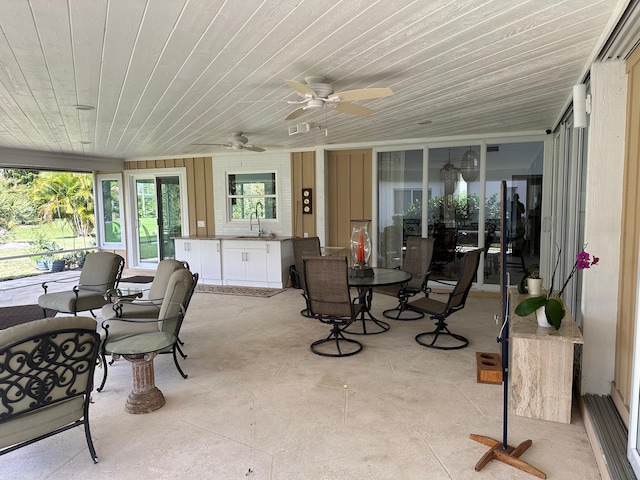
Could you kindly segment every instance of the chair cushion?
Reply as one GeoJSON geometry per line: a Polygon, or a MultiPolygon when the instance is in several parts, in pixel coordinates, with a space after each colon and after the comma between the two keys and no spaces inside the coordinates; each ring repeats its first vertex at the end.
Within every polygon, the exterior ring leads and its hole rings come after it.
{"type": "MultiPolygon", "coordinates": [[[[127,318],[158,318],[162,302],[161,300],[156,302],[145,301],[139,302],[135,301],[129,302],[122,302],[119,304],[121,308],[121,313],[120,317],[127,318]]],[[[101,311],[103,319],[107,320],[108,319],[117,318],[116,304],[110,303],[103,306],[101,311]]]]}
{"type": "Polygon", "coordinates": [[[25,414],[18,417],[14,417],[11,421],[0,423],[0,449],[24,441],[32,439],[50,432],[82,418],[84,414],[84,400],[82,396],[78,396],[25,414]]]}
{"type": "Polygon", "coordinates": [[[92,290],[96,292],[104,292],[109,289],[114,288],[117,276],[121,269],[121,264],[123,260],[121,256],[110,252],[98,252],[88,254],[83,265],[80,277],[78,283],[83,289],[92,290]]]}
{"type": "Polygon", "coordinates": [[[156,270],[153,281],[148,292],[147,298],[153,300],[163,298],[165,294],[169,280],[173,272],[186,268],[183,262],[173,259],[166,259],[161,261],[160,261],[156,270]]]}
{"type": "Polygon", "coordinates": [[[43,308],[47,308],[66,313],[74,313],[74,305],[75,307],[75,312],[90,310],[100,308],[108,302],[104,295],[93,290],[80,289],[78,292],[77,303],[76,302],[76,294],[72,291],[57,292],[40,295],[38,299],[38,305],[43,308]]]}

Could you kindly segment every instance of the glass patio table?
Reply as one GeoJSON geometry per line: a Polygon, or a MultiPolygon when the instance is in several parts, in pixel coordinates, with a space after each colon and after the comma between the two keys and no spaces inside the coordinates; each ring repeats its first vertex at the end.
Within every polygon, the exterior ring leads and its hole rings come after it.
{"type": "Polygon", "coordinates": [[[411,274],[403,270],[375,267],[373,267],[374,275],[369,277],[349,277],[349,286],[357,288],[359,302],[363,307],[361,311],[359,321],[354,322],[342,331],[346,333],[364,335],[378,334],[387,331],[390,327],[388,323],[380,320],[371,314],[371,306],[374,287],[392,285],[407,282],[411,279],[411,274]],[[367,322],[371,323],[374,330],[367,330],[367,322]]]}
{"type": "Polygon", "coordinates": [[[127,399],[125,410],[129,413],[136,414],[149,413],[162,407],[166,403],[163,394],[155,385],[153,360],[159,351],[171,346],[175,343],[176,339],[175,335],[165,332],[151,332],[131,335],[108,342],[106,347],[112,354],[119,354],[132,364],[133,376],[133,388],[127,399]]]}

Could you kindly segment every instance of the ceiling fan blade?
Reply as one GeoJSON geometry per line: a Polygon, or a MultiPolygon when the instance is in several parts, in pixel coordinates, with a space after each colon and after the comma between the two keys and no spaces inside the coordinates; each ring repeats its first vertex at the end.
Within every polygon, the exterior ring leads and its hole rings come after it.
{"type": "Polygon", "coordinates": [[[223,144],[215,143],[193,143],[190,145],[197,146],[216,146],[229,148],[233,146],[232,145],[228,143],[223,144]]]}
{"type": "Polygon", "coordinates": [[[316,98],[316,94],[314,90],[307,85],[297,81],[293,80],[284,80],[288,85],[299,93],[304,96],[309,96],[312,98],[316,98]]]}
{"type": "Polygon", "coordinates": [[[345,102],[380,98],[390,96],[395,93],[389,88],[365,88],[334,93],[328,97],[328,100],[332,100],[347,101],[345,102]]]}
{"type": "Polygon", "coordinates": [[[255,152],[264,152],[265,150],[265,149],[260,147],[254,146],[243,146],[242,149],[243,149],[255,152]]]}
{"type": "Polygon", "coordinates": [[[295,110],[285,117],[285,120],[289,120],[294,119],[300,116],[305,112],[306,108],[305,107],[301,107],[295,110]]]}
{"type": "Polygon", "coordinates": [[[368,108],[363,106],[347,102],[336,102],[335,105],[335,110],[345,113],[353,115],[362,116],[367,116],[373,114],[374,110],[368,108]]]}

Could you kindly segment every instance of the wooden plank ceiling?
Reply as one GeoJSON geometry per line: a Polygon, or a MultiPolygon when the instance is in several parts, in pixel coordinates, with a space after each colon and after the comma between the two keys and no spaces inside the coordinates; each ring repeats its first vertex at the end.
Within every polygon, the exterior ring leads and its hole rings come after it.
{"type": "Polygon", "coordinates": [[[243,132],[251,144],[297,149],[325,145],[500,132],[545,131],[557,121],[571,94],[571,86],[582,79],[625,3],[617,0],[343,0],[110,0],[10,0],[0,3],[0,147],[124,158],[199,155],[215,152],[218,147],[191,145],[195,143],[226,143],[233,132],[243,132]],[[323,75],[336,92],[371,87],[391,87],[394,96],[355,102],[376,111],[367,118],[327,109],[310,110],[293,121],[284,118],[299,106],[286,103],[301,97],[283,82],[286,78],[300,81],[311,75],[323,75]],[[306,123],[301,134],[289,135],[289,127],[306,123]],[[77,110],[74,105],[92,105],[93,110],[77,110]]]}

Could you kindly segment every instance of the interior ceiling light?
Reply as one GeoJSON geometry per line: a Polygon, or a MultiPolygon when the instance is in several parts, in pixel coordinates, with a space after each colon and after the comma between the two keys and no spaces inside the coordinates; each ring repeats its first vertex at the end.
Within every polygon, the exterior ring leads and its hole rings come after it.
{"type": "Polygon", "coordinates": [[[423,121],[417,122],[418,125],[428,125],[432,123],[432,121],[428,120],[423,121]]]}
{"type": "Polygon", "coordinates": [[[479,174],[479,161],[478,154],[470,147],[463,155],[461,159],[461,164],[460,171],[463,177],[466,182],[474,182],[478,180],[479,174]]]}
{"type": "Polygon", "coordinates": [[[89,105],[78,104],[72,106],[78,110],[85,111],[93,110],[96,108],[93,106],[89,105]]]}
{"type": "Polygon", "coordinates": [[[449,159],[447,163],[440,169],[440,180],[444,183],[445,191],[445,195],[452,195],[455,189],[458,180],[459,170],[451,163],[450,158],[450,147],[449,150],[449,159]]]}

